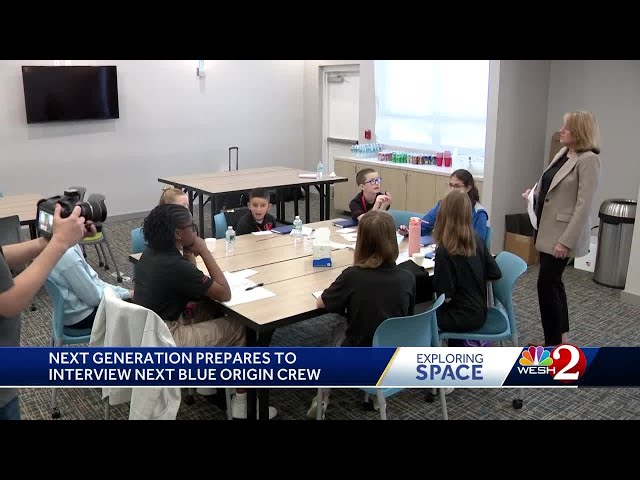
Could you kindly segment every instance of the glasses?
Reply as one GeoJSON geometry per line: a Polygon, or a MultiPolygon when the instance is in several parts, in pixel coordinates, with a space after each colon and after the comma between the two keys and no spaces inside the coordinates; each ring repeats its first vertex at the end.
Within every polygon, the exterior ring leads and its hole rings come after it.
{"type": "Polygon", "coordinates": [[[364,184],[369,184],[373,185],[376,184],[380,184],[382,180],[381,176],[376,178],[374,178],[364,182],[366,183],[364,184]]]}
{"type": "Polygon", "coordinates": [[[445,185],[449,187],[447,188],[454,189],[464,188],[466,186],[463,184],[456,184],[449,182],[445,182],[445,185]]]}

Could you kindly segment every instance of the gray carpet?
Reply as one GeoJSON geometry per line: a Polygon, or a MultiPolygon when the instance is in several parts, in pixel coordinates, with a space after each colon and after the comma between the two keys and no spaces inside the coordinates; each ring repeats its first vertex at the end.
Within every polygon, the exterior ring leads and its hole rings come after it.
{"type": "MultiPolygon", "coordinates": [[[[516,390],[504,389],[458,389],[446,397],[451,420],[513,419],[640,419],[640,390],[629,388],[592,388],[588,389],[530,389],[525,391],[524,407],[518,411],[510,406],[516,390]]],[[[568,267],[564,277],[567,290],[571,323],[570,340],[582,346],[634,346],[639,344],[640,307],[626,304],[619,300],[619,291],[597,285],[591,279],[591,274],[568,267]]],[[[521,344],[542,337],[536,289],[538,266],[532,266],[520,279],[513,294],[521,344]]],[[[328,344],[330,331],[336,320],[330,314],[276,330],[272,342],[273,346],[315,346],[328,344]]],[[[59,389],[58,402],[63,419],[102,419],[103,411],[99,389],[67,389],[59,389]]],[[[387,411],[389,419],[404,420],[441,419],[439,402],[425,403],[423,390],[404,390],[389,400],[387,411]]],[[[35,299],[36,311],[23,311],[22,346],[49,346],[51,305],[43,289],[35,299]]],[[[378,412],[367,412],[362,409],[363,394],[357,389],[334,389],[326,417],[332,420],[371,420],[379,418],[378,412]]],[[[301,420],[306,418],[306,413],[316,389],[271,389],[271,404],[279,410],[276,420],[301,420]]],[[[116,260],[123,274],[131,277],[131,265],[128,261],[131,229],[141,225],[142,219],[108,223],[106,228],[116,260]]],[[[50,419],[50,413],[48,389],[21,389],[21,411],[24,419],[50,419]]],[[[226,414],[202,396],[196,395],[196,402],[190,406],[183,402],[178,413],[178,420],[224,420],[226,414]]],[[[95,249],[89,248],[88,260],[106,281],[116,282],[113,277],[98,266],[95,249]]],[[[126,419],[128,415],[127,405],[112,408],[112,419],[126,419]]],[[[312,196],[312,220],[317,220],[319,210],[317,197],[312,196]]],[[[287,219],[292,220],[293,207],[291,201],[287,207],[287,219]]],[[[304,206],[301,200],[300,210],[304,222],[304,206]]]]}

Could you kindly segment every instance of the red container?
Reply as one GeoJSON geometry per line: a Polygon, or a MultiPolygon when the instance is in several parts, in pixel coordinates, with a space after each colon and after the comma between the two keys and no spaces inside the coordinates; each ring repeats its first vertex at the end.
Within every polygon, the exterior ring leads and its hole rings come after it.
{"type": "Polygon", "coordinates": [[[445,151],[444,154],[444,166],[447,167],[451,167],[452,163],[451,151],[445,151]]]}
{"type": "Polygon", "coordinates": [[[444,156],[443,152],[437,152],[436,157],[436,165],[440,167],[443,165],[443,156],[444,156]]]}

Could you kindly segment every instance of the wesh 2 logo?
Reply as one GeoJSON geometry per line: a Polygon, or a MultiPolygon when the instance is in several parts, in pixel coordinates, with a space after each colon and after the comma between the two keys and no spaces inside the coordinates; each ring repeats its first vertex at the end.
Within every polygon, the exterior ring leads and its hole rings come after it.
{"type": "Polygon", "coordinates": [[[550,352],[542,347],[530,347],[522,353],[517,370],[519,374],[533,374],[537,375],[548,374],[555,380],[562,381],[576,381],[585,373],[586,367],[586,358],[581,349],[575,346],[566,344],[557,346],[550,352]]]}

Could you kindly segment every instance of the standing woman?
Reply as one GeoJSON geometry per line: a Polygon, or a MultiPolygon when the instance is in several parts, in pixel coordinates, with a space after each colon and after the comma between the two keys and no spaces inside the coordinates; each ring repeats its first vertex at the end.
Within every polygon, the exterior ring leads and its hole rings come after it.
{"type": "MultiPolygon", "coordinates": [[[[560,131],[560,142],[564,145],[543,172],[534,190],[534,209],[537,217],[536,248],[540,253],[540,265],[537,285],[541,318],[545,338],[544,346],[552,346],[567,342],[569,324],[567,300],[562,275],[570,257],[579,257],[589,253],[591,221],[590,212],[600,176],[600,166],[598,138],[598,127],[593,115],[586,111],[577,111],[564,114],[564,124],[560,131]]],[[[528,197],[530,189],[523,193],[524,198],[528,197]]]]}

